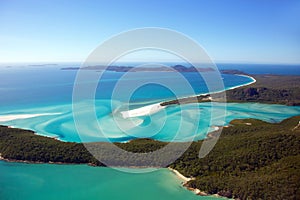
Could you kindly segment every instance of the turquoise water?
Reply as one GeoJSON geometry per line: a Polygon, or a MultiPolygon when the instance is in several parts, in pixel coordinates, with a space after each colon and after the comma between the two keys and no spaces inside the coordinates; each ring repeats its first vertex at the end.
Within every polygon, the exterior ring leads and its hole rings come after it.
{"type": "MultiPolygon", "coordinates": [[[[175,97],[174,93],[167,88],[153,83],[163,80],[163,83],[170,84],[175,87],[177,97],[209,92],[203,77],[196,73],[183,73],[182,75],[190,84],[192,91],[187,89],[181,84],[177,84],[173,82],[179,78],[177,73],[164,73],[154,72],[128,73],[110,72],[104,73],[95,92],[95,102],[91,99],[84,99],[80,101],[72,102],[72,92],[77,71],[69,70],[59,70],[63,65],[51,67],[33,67],[23,66],[1,69],[0,78],[0,89],[1,93],[0,100],[0,124],[33,130],[38,134],[57,138],[64,141],[81,142],[108,141],[117,142],[123,142],[137,138],[150,138],[163,141],[187,141],[203,139],[209,131],[213,130],[215,126],[227,125],[232,119],[247,118],[254,118],[272,122],[278,122],[286,118],[300,114],[300,107],[289,107],[281,105],[247,104],[230,103],[226,104],[214,104],[213,106],[209,103],[184,105],[180,106],[170,106],[152,115],[135,117],[124,119],[121,115],[122,111],[164,101],[175,97]],[[149,83],[137,88],[130,98],[130,102],[126,102],[126,96],[131,86],[140,84],[142,80],[149,83]],[[121,89],[112,98],[114,86],[121,85],[121,89]],[[79,108],[76,113],[78,123],[75,127],[73,108],[79,108]],[[94,105],[96,118],[93,114],[94,105]]],[[[253,82],[250,77],[224,74],[222,76],[225,88],[229,88],[253,82]]],[[[88,88],[93,81],[86,79],[78,83],[88,88]]],[[[89,76],[96,77],[100,75],[98,71],[87,71],[89,76]]],[[[213,76],[208,71],[205,76],[213,76]]]]}
{"type": "Polygon", "coordinates": [[[181,186],[181,182],[173,173],[166,169],[161,169],[151,173],[135,174],[124,173],[110,168],[92,167],[84,165],[65,165],[43,164],[32,164],[10,163],[0,161],[0,199],[4,200],[9,199],[14,200],[18,199],[27,200],[47,200],[62,199],[66,200],[87,199],[97,199],[101,200],[118,199],[126,199],[131,200],[135,199],[152,200],[164,200],[168,199],[177,200],[200,200],[217,199],[212,197],[204,197],[198,196],[187,190],[181,186]]]}
{"type": "Polygon", "coordinates": [[[145,116],[125,119],[118,115],[114,116],[112,115],[107,101],[100,100],[96,102],[97,120],[90,119],[89,114],[92,102],[88,101],[83,102],[79,105],[85,109],[79,114],[82,131],[82,135],[78,136],[71,111],[73,105],[69,104],[54,106],[47,106],[28,109],[22,109],[14,111],[14,113],[24,113],[28,114],[43,113],[46,115],[30,118],[20,119],[4,122],[2,124],[33,130],[39,134],[58,138],[64,141],[86,142],[95,141],[105,141],[107,137],[111,141],[125,141],[137,138],[151,138],[163,141],[169,141],[173,140],[175,136],[177,141],[191,140],[194,136],[196,140],[203,139],[208,131],[212,130],[214,126],[219,126],[224,125],[224,118],[227,125],[232,119],[255,118],[270,122],[278,122],[289,117],[300,114],[300,107],[292,107],[281,105],[277,105],[253,103],[241,103],[215,104],[213,108],[215,113],[214,118],[211,120],[211,103],[192,104],[177,106],[170,106],[150,116],[145,116]],[[195,121],[194,118],[199,118],[199,121],[195,121]],[[101,130],[104,134],[98,134],[101,130]],[[226,107],[226,113],[223,111],[226,107]]]}
{"type": "MultiPolygon", "coordinates": [[[[196,73],[148,72],[123,73],[117,72],[105,72],[99,82],[95,92],[95,102],[91,99],[84,99],[80,101],[72,102],[72,92],[77,71],[69,70],[59,70],[63,65],[52,67],[33,67],[23,66],[1,69],[0,78],[0,89],[1,93],[0,100],[0,124],[33,130],[38,134],[54,137],[64,141],[81,142],[108,141],[106,140],[124,142],[136,138],[151,138],[163,141],[169,141],[173,140],[180,141],[204,138],[208,130],[212,130],[212,126],[223,125],[214,118],[210,121],[210,106],[206,104],[200,107],[190,106],[171,106],[150,116],[143,116],[124,119],[121,115],[121,111],[128,110],[124,105],[128,105],[130,109],[163,101],[177,97],[182,97],[209,92],[203,77],[196,73]],[[80,126],[80,138],[75,125],[72,107],[81,107],[76,113],[80,126]],[[128,103],[126,99],[131,86],[138,86],[130,96],[128,103]],[[174,82],[181,78],[190,86],[189,91],[184,84],[174,82]],[[163,85],[155,84],[159,82],[170,85],[175,89],[172,91],[163,85]],[[95,106],[96,119],[91,115],[95,106]],[[119,84],[120,88],[117,92],[113,89],[119,84]],[[180,134],[175,140],[174,136],[180,132],[180,134]]],[[[223,74],[222,79],[225,89],[253,82],[251,78],[243,76],[223,74]]],[[[88,88],[95,82],[89,78],[79,81],[79,85],[88,88]]],[[[211,79],[212,88],[221,89],[216,86],[217,82],[211,72],[205,72],[205,75],[211,79]]],[[[84,71],[90,77],[99,77],[101,72],[93,71],[84,71]]]]}
{"type": "MultiPolygon", "coordinates": [[[[0,89],[1,93],[0,100],[1,106],[0,111],[12,111],[19,108],[31,108],[43,106],[54,105],[68,104],[72,102],[72,95],[74,83],[77,72],[76,70],[60,70],[61,67],[75,67],[72,65],[59,65],[54,67],[31,67],[25,66],[6,68],[0,68],[0,89]]],[[[102,78],[98,84],[95,97],[98,100],[108,100],[112,99],[113,90],[117,83],[122,83],[121,88],[124,91],[114,96],[114,100],[123,102],[129,88],[133,85],[138,85],[142,81],[150,83],[138,88],[131,98],[132,102],[160,101],[175,98],[174,94],[166,88],[153,83],[161,81],[167,84],[173,84],[176,88],[176,93],[177,97],[188,96],[208,92],[206,84],[201,76],[196,73],[183,73],[183,75],[190,85],[193,91],[188,90],[180,84],[176,84],[176,80],[179,76],[178,73],[141,72],[135,73],[105,72],[102,78]],[[132,74],[129,76],[124,76],[127,74],[132,74]]],[[[222,77],[224,82],[225,88],[228,88],[243,84],[252,82],[252,80],[246,77],[234,75],[224,74],[222,77]]],[[[80,85],[88,86],[94,82],[89,79],[80,81],[80,85]]],[[[87,71],[91,77],[97,77],[102,73],[95,71],[87,71]]],[[[210,73],[206,73],[208,77],[210,73]]]]}
{"type": "MultiPolygon", "coordinates": [[[[64,141],[86,142],[95,141],[103,141],[107,138],[111,141],[127,141],[135,138],[146,137],[164,141],[173,140],[175,135],[178,141],[203,139],[207,132],[214,129],[214,126],[223,125],[234,119],[253,118],[264,120],[270,122],[278,122],[286,118],[296,115],[300,115],[300,107],[291,107],[280,105],[271,105],[252,103],[245,103],[213,104],[214,114],[211,120],[212,103],[192,104],[177,106],[171,106],[149,116],[142,116],[125,119],[121,117],[120,112],[124,109],[125,97],[121,94],[111,101],[112,90],[124,73],[107,72],[99,85],[95,93],[96,100],[87,99],[75,104],[81,108],[78,114],[84,134],[79,137],[76,130],[72,110],[72,91],[76,74],[76,71],[62,71],[59,67],[69,67],[60,65],[53,67],[30,67],[21,65],[17,67],[2,68],[0,72],[0,124],[8,125],[33,130],[39,134],[58,138],[64,141]],[[92,119],[89,114],[95,104],[96,118],[92,119]],[[101,130],[104,134],[98,134],[101,130]]],[[[175,175],[166,169],[160,169],[150,173],[133,174],[121,172],[110,168],[91,167],[84,165],[61,165],[9,163],[0,161],[0,199],[128,199],[163,199],[185,200],[194,199],[212,199],[208,197],[201,197],[195,195],[181,186],[180,181],[175,175]]],[[[149,84],[138,89],[132,96],[129,103],[131,108],[139,107],[174,98],[172,91],[154,84],[149,84]]],[[[138,83],[141,78],[148,80],[162,79],[169,83],[174,83],[175,77],[173,73],[135,73],[136,77],[131,77],[122,81],[122,90],[126,92],[130,85],[138,83]]],[[[192,87],[194,93],[198,94],[209,92],[202,78],[192,72],[184,75],[192,87]]],[[[235,75],[221,75],[226,89],[252,82],[251,78],[235,75]]],[[[179,84],[177,88],[177,96],[188,96],[192,94],[179,84]]],[[[90,85],[89,79],[79,84],[90,85]]],[[[98,74],[92,71],[89,73],[98,74]]]]}

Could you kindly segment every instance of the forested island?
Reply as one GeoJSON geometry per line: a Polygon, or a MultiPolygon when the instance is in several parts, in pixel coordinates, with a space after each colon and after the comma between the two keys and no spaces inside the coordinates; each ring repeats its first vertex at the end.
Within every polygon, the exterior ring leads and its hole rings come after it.
{"type": "Polygon", "coordinates": [[[152,67],[148,67],[142,66],[142,67],[122,66],[110,66],[94,65],[96,66],[77,67],[65,67],[60,69],[63,70],[80,70],[78,69],[85,70],[89,70],[100,71],[107,70],[105,71],[124,72],[205,72],[214,71],[214,69],[209,67],[197,68],[193,66],[188,67],[181,65],[176,65],[168,67],[166,66],[155,67],[157,66],[152,67]]]}
{"type": "MultiPolygon", "coordinates": [[[[252,119],[240,120],[233,120],[230,126],[223,129],[222,135],[213,150],[205,158],[199,159],[198,156],[202,141],[193,142],[186,152],[175,162],[169,166],[188,177],[195,177],[195,179],[188,182],[185,186],[191,188],[198,188],[208,194],[217,194],[231,198],[248,199],[299,199],[300,195],[300,125],[299,127],[300,116],[296,116],[282,122],[275,124],[252,119]]],[[[91,155],[86,149],[83,144],[67,142],[63,142],[50,138],[36,135],[31,131],[0,126],[0,150],[2,159],[13,161],[27,162],[89,164],[95,166],[105,166],[91,155]]],[[[139,139],[126,143],[116,143],[114,144],[127,151],[139,153],[151,152],[161,148],[168,144],[166,143],[149,139],[139,139]]],[[[132,163],[129,167],[134,167],[139,166],[140,161],[136,159],[136,163],[132,163]]],[[[128,158],[122,156],[119,160],[125,160],[128,158]]],[[[154,164],[160,161],[153,161],[154,164]]],[[[150,162],[148,166],[152,166],[150,162]]]]}

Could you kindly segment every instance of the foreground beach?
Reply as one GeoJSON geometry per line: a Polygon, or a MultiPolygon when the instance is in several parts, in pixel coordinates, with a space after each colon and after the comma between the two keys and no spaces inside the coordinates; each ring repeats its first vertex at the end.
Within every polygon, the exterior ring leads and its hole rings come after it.
{"type": "Polygon", "coordinates": [[[194,180],[196,179],[194,178],[190,178],[186,177],[180,173],[180,172],[176,170],[171,168],[172,167],[168,167],[168,169],[174,173],[179,179],[183,180],[184,181],[180,183],[189,190],[196,194],[197,195],[204,196],[208,196],[208,194],[203,191],[199,191],[201,190],[197,188],[193,188],[189,187],[186,185],[189,181],[194,180]]]}

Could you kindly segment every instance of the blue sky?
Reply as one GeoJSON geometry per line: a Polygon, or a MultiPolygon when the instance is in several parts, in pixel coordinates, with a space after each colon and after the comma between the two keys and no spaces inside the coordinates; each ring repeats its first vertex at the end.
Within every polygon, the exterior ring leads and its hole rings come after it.
{"type": "Polygon", "coordinates": [[[300,0],[294,0],[229,0],[225,1],[219,0],[153,0],[149,1],[139,0],[115,1],[111,0],[99,1],[78,1],[50,0],[46,1],[36,0],[0,0],[0,62],[65,62],[84,61],[92,50],[111,36],[130,29],[146,27],[159,27],[172,29],[186,34],[202,45],[209,55],[215,62],[270,63],[300,63],[300,0]]]}

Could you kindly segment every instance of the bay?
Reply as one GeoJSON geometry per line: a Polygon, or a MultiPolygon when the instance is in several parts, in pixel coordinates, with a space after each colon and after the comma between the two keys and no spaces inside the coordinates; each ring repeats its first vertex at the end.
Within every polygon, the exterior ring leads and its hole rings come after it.
{"type": "Polygon", "coordinates": [[[152,199],[161,200],[171,199],[174,200],[203,200],[216,199],[212,197],[202,197],[194,194],[181,186],[181,180],[176,177],[177,176],[167,169],[160,169],[150,173],[145,173],[137,174],[121,172],[110,168],[98,167],[92,167],[84,165],[67,165],[45,164],[35,164],[13,163],[0,161],[0,198],[4,199],[19,200],[17,199],[28,200],[38,200],[42,199],[46,200],[63,199],[65,200],[70,199],[74,200],[85,199],[97,199],[102,200],[117,199],[130,200],[135,199],[154,200],[152,199]]]}

